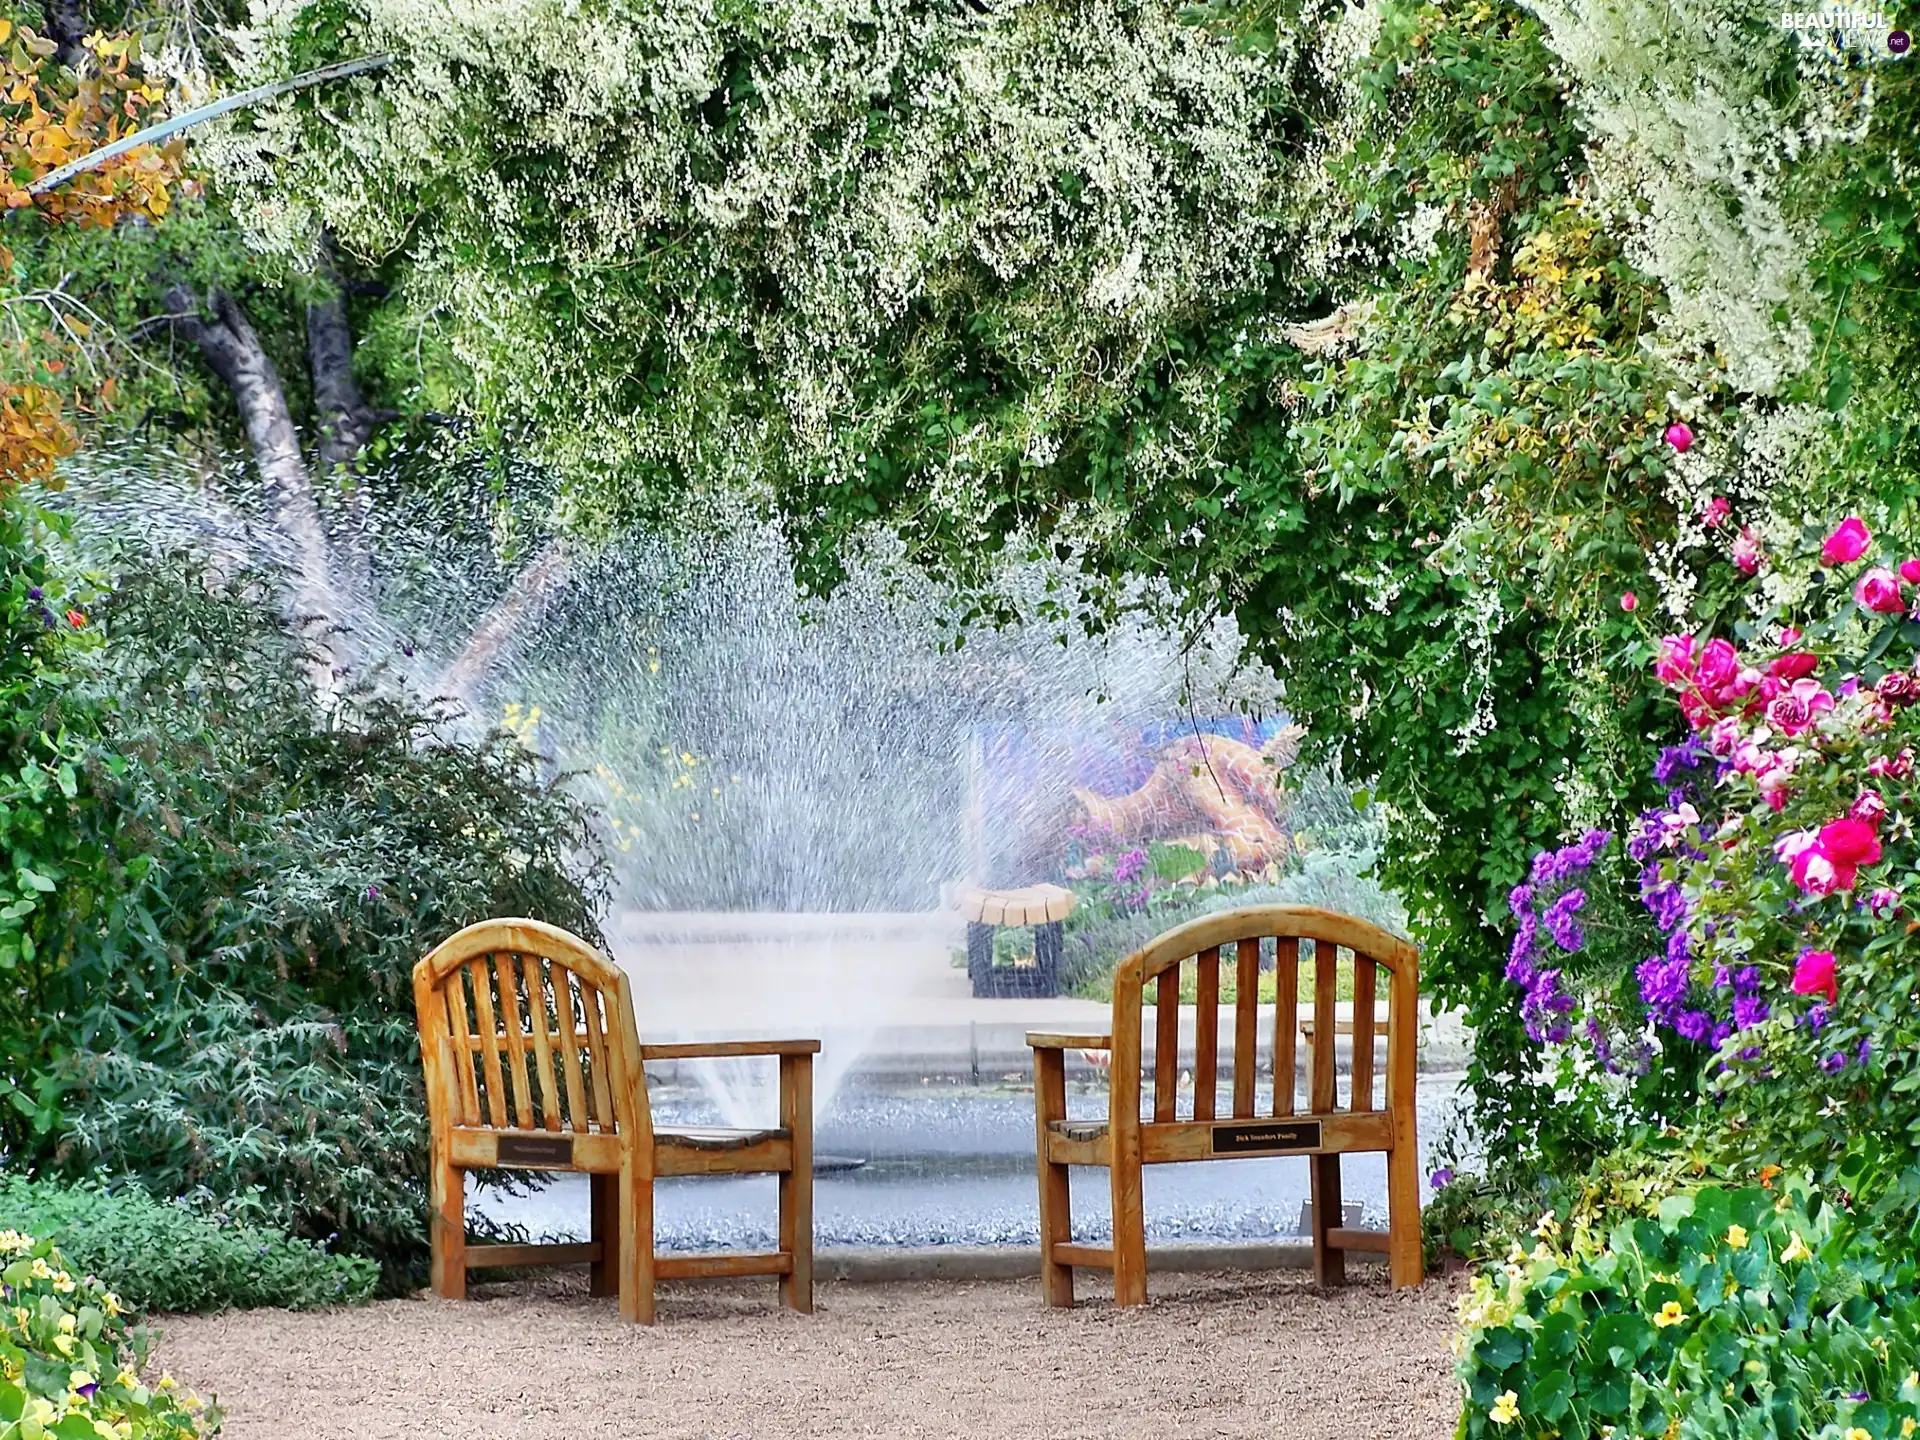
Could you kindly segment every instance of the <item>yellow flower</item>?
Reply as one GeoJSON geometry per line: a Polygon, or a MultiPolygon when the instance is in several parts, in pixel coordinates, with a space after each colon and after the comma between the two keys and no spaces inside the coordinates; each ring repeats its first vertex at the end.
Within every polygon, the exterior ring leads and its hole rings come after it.
{"type": "Polygon", "coordinates": [[[1906,1417],[1903,1422],[1901,1433],[1903,1437],[1910,1437],[1915,1433],[1916,1429],[1920,1429],[1920,1423],[1912,1417],[1906,1417]]]}
{"type": "Polygon", "coordinates": [[[52,1342],[54,1348],[65,1357],[72,1358],[75,1345],[73,1337],[68,1334],[60,1334],[55,1336],[52,1342]]]}
{"type": "Polygon", "coordinates": [[[1678,1301],[1668,1300],[1652,1321],[1658,1327],[1665,1328],[1682,1322],[1685,1318],[1685,1311],[1678,1301]]]}
{"type": "Polygon", "coordinates": [[[62,1333],[72,1334],[75,1329],[75,1317],[70,1314],[62,1314],[59,1319],[57,1327],[62,1333]]]}
{"type": "Polygon", "coordinates": [[[1510,1390],[1502,1393],[1495,1401],[1490,1411],[1490,1418],[1496,1423],[1502,1425],[1510,1424],[1518,1417],[1519,1411],[1517,1394],[1510,1390]]]}
{"type": "Polygon", "coordinates": [[[28,1249],[33,1242],[26,1236],[15,1230],[0,1230],[0,1255],[28,1249]]]}
{"type": "Polygon", "coordinates": [[[1726,1242],[1729,1247],[1736,1250],[1747,1248],[1749,1237],[1748,1231],[1737,1223],[1730,1227],[1726,1237],[1726,1242]]]}
{"type": "Polygon", "coordinates": [[[1870,1433],[1862,1427],[1850,1427],[1844,1434],[1844,1440],[1874,1440],[1870,1433]]]}
{"type": "Polygon", "coordinates": [[[1540,1239],[1551,1239],[1559,1233],[1560,1227],[1555,1216],[1551,1211],[1541,1217],[1533,1232],[1540,1239]]]}
{"type": "Polygon", "coordinates": [[[64,1294],[75,1290],[76,1285],[71,1275],[65,1272],[55,1274],[52,1284],[56,1292],[64,1294]]]}
{"type": "Polygon", "coordinates": [[[1793,1231],[1790,1244],[1780,1257],[1781,1263],[1789,1263],[1810,1258],[1813,1254],[1797,1231],[1793,1231]]]}

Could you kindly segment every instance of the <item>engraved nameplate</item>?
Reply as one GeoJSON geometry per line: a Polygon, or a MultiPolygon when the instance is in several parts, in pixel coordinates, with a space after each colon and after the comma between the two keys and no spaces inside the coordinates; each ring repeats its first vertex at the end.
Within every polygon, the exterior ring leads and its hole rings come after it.
{"type": "Polygon", "coordinates": [[[573,1143],[570,1136],[503,1136],[498,1139],[497,1164],[503,1167],[520,1166],[538,1168],[560,1166],[570,1166],[573,1162],[573,1143]]]}
{"type": "Polygon", "coordinates": [[[1237,1122],[1215,1126],[1212,1132],[1212,1154],[1284,1153],[1318,1149],[1322,1142],[1321,1123],[1317,1120],[1275,1120],[1256,1122],[1237,1122]]]}

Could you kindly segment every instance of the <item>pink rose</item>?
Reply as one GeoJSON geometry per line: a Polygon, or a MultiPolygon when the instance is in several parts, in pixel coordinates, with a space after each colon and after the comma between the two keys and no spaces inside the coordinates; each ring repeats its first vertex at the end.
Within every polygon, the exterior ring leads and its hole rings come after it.
{"type": "Polygon", "coordinates": [[[1877,757],[1870,761],[1866,767],[1868,774],[1877,777],[1904,779],[1912,774],[1914,759],[1912,750],[1904,747],[1895,757],[1877,757]]]}
{"type": "Polygon", "coordinates": [[[1701,517],[1708,528],[1717,528],[1724,523],[1731,511],[1730,502],[1724,497],[1715,496],[1706,507],[1701,517]]]}
{"type": "Polygon", "coordinates": [[[1898,572],[1902,579],[1911,584],[1920,584],[1920,558],[1910,558],[1900,564],[1898,572]]]}
{"type": "Polygon", "coordinates": [[[1719,701],[1737,682],[1740,671],[1739,657],[1733,645],[1724,639],[1716,638],[1708,643],[1701,652],[1695,673],[1696,682],[1709,698],[1719,701]]]}
{"type": "Polygon", "coordinates": [[[1710,748],[1715,757],[1726,758],[1739,742],[1740,722],[1736,717],[1727,717],[1714,724],[1711,728],[1709,739],[1710,748]]]}
{"type": "Polygon", "coordinates": [[[1761,562],[1760,534],[1751,526],[1742,528],[1732,544],[1732,558],[1737,568],[1744,574],[1751,576],[1759,570],[1761,562]]]}
{"type": "Polygon", "coordinates": [[[1829,567],[1854,561],[1864,554],[1871,541],[1871,532],[1858,516],[1849,516],[1825,540],[1821,553],[1821,563],[1829,567]]]}
{"type": "Polygon", "coordinates": [[[1817,833],[1809,830],[1803,830],[1785,834],[1776,839],[1773,846],[1776,857],[1784,863],[1790,864],[1802,854],[1813,848],[1818,842],[1817,833]]]}
{"type": "Polygon", "coordinates": [[[1834,708],[1834,698],[1812,678],[1803,678],[1793,682],[1789,690],[1773,699],[1767,706],[1767,719],[1790,736],[1796,736],[1809,727],[1820,713],[1831,712],[1834,708]]]}
{"type": "Polygon", "coordinates": [[[1899,910],[1902,897],[1898,890],[1887,887],[1881,887],[1874,890],[1867,898],[1866,904],[1870,913],[1875,919],[1884,920],[1891,919],[1899,910]]]}
{"type": "Polygon", "coordinates": [[[1838,870],[1817,845],[1796,856],[1789,868],[1791,879],[1800,889],[1813,896],[1824,896],[1841,887],[1838,870]]]}
{"type": "Polygon", "coordinates": [[[1857,866],[1877,863],[1882,857],[1881,843],[1873,826],[1865,820],[1847,817],[1824,825],[1819,833],[1818,847],[1843,874],[1857,866]]]}
{"type": "Polygon", "coordinates": [[[1792,981],[1793,993],[1803,995],[1824,994],[1829,1004],[1837,1003],[1837,980],[1834,954],[1830,951],[1805,950],[1797,959],[1792,981]]]}
{"type": "Polygon", "coordinates": [[[1690,427],[1684,422],[1677,421],[1667,427],[1664,437],[1667,443],[1678,453],[1685,453],[1693,443],[1694,437],[1690,427]]]}
{"type": "Polygon", "coordinates": [[[1677,687],[1692,677],[1695,663],[1695,641],[1691,635],[1670,635],[1662,638],[1660,653],[1655,662],[1654,668],[1656,678],[1670,687],[1677,687]]]}
{"type": "Polygon", "coordinates": [[[1777,657],[1768,664],[1768,673],[1781,681],[1792,682],[1812,675],[1818,667],[1818,656],[1810,652],[1790,652],[1777,657]]]}
{"type": "Polygon", "coordinates": [[[1867,790],[1862,792],[1848,811],[1848,817],[1877,828],[1880,821],[1887,813],[1887,805],[1883,798],[1875,791],[1867,790]]]}
{"type": "Polygon", "coordinates": [[[1787,626],[1782,629],[1779,636],[1779,643],[1784,646],[1791,646],[1798,643],[1803,636],[1803,632],[1797,627],[1787,626]]]}
{"type": "Polygon", "coordinates": [[[1630,590],[1623,593],[1620,599],[1620,606],[1623,611],[1630,613],[1636,609],[1638,603],[1636,594],[1630,590]]]}
{"type": "Polygon", "coordinates": [[[1855,600],[1864,608],[1882,614],[1899,614],[1905,611],[1900,581],[1891,570],[1883,566],[1876,566],[1864,573],[1857,582],[1854,591],[1855,600]]]}

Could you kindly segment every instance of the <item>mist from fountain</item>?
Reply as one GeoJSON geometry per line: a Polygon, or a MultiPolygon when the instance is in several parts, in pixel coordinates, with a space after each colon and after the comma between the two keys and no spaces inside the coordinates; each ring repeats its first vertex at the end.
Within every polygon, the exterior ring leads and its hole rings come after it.
{"type": "MultiPolygon", "coordinates": [[[[1177,716],[1274,711],[1279,691],[1270,673],[1241,665],[1239,636],[1222,620],[1186,637],[1135,609],[1096,638],[1048,609],[1073,579],[1063,565],[1009,562],[996,587],[1017,620],[1004,628],[963,631],[961,596],[908,570],[882,534],[852,563],[846,584],[822,600],[802,596],[778,530],[744,514],[699,537],[630,533],[576,555],[574,581],[491,676],[471,722],[509,725],[605,812],[619,898],[604,928],[615,956],[633,976],[639,1027],[649,1040],[811,1035],[826,1041],[816,1080],[816,1111],[823,1114],[874,1039],[917,1000],[952,987],[948,956],[962,929],[945,902],[960,883],[1020,884],[1043,879],[1076,812],[1070,785],[1075,749],[1104,729],[1123,734],[1177,716]],[[980,736],[991,727],[1014,727],[1025,742],[1030,785],[983,814],[980,736]]],[[[447,484],[428,494],[376,477],[366,591],[345,595],[357,665],[388,683],[430,687],[510,576],[501,541],[535,528],[491,486],[447,484]]],[[[222,498],[254,488],[233,467],[206,474],[138,447],[91,450],[72,475],[79,540],[204,548],[226,565],[285,563],[285,549],[262,515],[222,498]]],[[[774,1106],[770,1063],[719,1062],[693,1067],[713,1111],[727,1124],[768,1124],[774,1106]]],[[[540,476],[506,490],[539,493],[540,476]]]]}

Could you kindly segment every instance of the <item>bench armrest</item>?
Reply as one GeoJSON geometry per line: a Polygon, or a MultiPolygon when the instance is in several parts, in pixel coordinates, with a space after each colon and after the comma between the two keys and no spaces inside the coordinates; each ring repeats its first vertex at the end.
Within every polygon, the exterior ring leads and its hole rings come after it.
{"type": "Polygon", "coordinates": [[[1025,1039],[1031,1049],[1082,1050],[1109,1050],[1113,1049],[1111,1036],[1107,1034],[1074,1034],[1047,1032],[1028,1032],[1025,1039]]]}
{"type": "Polygon", "coordinates": [[[820,1040],[767,1040],[760,1041],[700,1042],[661,1044],[644,1044],[640,1047],[642,1061],[701,1058],[720,1058],[766,1056],[811,1055],[819,1053],[822,1047],[820,1040]]]}

